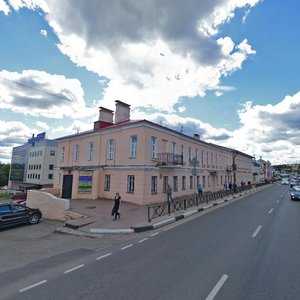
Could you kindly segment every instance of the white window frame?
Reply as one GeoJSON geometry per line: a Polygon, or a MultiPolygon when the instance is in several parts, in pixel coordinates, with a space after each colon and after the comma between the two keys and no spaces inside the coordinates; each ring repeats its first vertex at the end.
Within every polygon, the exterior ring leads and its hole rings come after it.
{"type": "Polygon", "coordinates": [[[152,159],[156,159],[157,157],[157,137],[153,137],[152,135],[151,140],[151,157],[152,159]]]}
{"type": "Polygon", "coordinates": [[[151,179],[151,193],[153,194],[157,194],[157,176],[152,176],[151,179]]]}
{"type": "Polygon", "coordinates": [[[60,161],[63,162],[64,162],[65,154],[65,146],[62,146],[61,149],[61,156],[60,161]]]}
{"type": "Polygon", "coordinates": [[[137,136],[135,135],[131,136],[130,137],[130,155],[129,153],[130,158],[136,158],[137,154],[137,136]]]}
{"type": "Polygon", "coordinates": [[[182,190],[186,190],[186,176],[182,176],[182,190]]]}
{"type": "Polygon", "coordinates": [[[106,191],[110,191],[111,180],[111,176],[110,174],[106,174],[104,180],[104,190],[106,191]]]}
{"type": "Polygon", "coordinates": [[[168,186],[168,176],[163,176],[163,192],[166,193],[168,186]]]}
{"type": "Polygon", "coordinates": [[[79,157],[79,146],[80,145],[76,144],[74,146],[74,151],[73,155],[74,153],[73,157],[74,161],[78,161],[79,157]]]}
{"type": "Polygon", "coordinates": [[[135,183],[135,176],[133,175],[128,175],[127,178],[127,193],[134,193],[135,183]]]}
{"type": "Polygon", "coordinates": [[[93,160],[94,156],[94,142],[89,142],[88,147],[88,160],[91,161],[93,160]]]}
{"type": "Polygon", "coordinates": [[[114,160],[114,154],[115,144],[115,140],[113,139],[109,139],[107,142],[107,160],[114,160]]]}

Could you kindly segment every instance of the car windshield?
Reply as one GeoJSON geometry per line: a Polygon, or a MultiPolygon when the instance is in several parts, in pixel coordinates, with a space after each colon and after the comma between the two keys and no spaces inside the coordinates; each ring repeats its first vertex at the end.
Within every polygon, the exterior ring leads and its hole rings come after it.
{"type": "Polygon", "coordinates": [[[292,191],[300,192],[300,186],[294,186],[292,189],[292,191]]]}

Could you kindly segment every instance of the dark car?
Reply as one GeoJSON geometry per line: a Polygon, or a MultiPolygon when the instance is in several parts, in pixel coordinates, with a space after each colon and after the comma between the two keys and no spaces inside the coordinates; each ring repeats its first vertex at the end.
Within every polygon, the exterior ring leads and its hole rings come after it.
{"type": "Polygon", "coordinates": [[[300,200],[300,185],[295,185],[291,188],[290,192],[291,200],[300,200]]]}
{"type": "Polygon", "coordinates": [[[3,203],[5,204],[0,204],[0,228],[3,228],[20,224],[35,224],[39,222],[42,216],[41,210],[37,209],[33,209],[28,207],[24,205],[15,204],[11,203],[3,203]]]}

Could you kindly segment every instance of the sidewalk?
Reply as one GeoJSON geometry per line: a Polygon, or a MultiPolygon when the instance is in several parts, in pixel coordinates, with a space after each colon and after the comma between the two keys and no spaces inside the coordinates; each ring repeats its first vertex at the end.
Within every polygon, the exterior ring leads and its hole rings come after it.
{"type": "Polygon", "coordinates": [[[193,207],[185,211],[182,211],[163,216],[152,220],[151,222],[147,222],[148,215],[147,206],[136,205],[130,203],[122,202],[120,208],[121,217],[116,222],[111,215],[111,211],[114,203],[113,200],[103,199],[92,200],[84,199],[70,201],[71,206],[70,211],[72,212],[81,214],[82,218],[72,221],[66,222],[64,227],[57,228],[57,232],[89,236],[99,236],[99,234],[110,233],[126,233],[141,232],[158,228],[195,214],[233,199],[240,198],[249,193],[252,193],[268,186],[268,185],[260,188],[256,188],[246,192],[232,196],[207,203],[201,204],[197,207],[193,207]]]}

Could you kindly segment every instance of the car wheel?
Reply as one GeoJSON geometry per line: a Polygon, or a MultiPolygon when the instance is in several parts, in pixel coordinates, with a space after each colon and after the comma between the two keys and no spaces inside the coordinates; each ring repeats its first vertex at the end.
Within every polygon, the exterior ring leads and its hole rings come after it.
{"type": "Polygon", "coordinates": [[[39,222],[40,218],[41,217],[37,214],[34,214],[30,216],[29,221],[30,224],[35,224],[39,222]]]}

